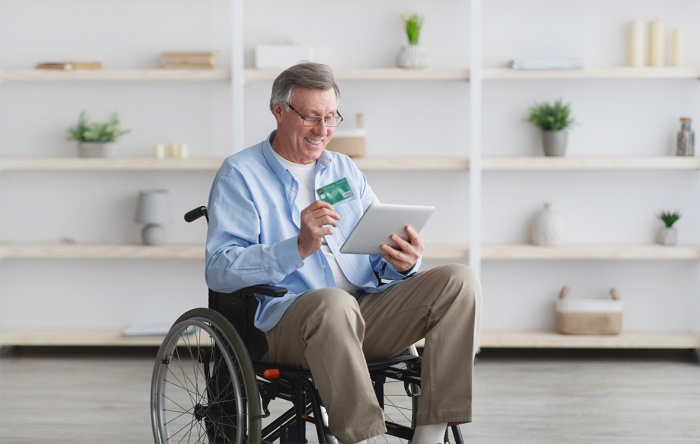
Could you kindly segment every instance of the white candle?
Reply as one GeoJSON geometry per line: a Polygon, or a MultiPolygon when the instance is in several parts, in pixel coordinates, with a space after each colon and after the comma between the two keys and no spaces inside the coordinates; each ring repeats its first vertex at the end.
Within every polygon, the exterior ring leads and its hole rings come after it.
{"type": "Polygon", "coordinates": [[[672,34],[672,65],[679,67],[685,65],[685,35],[684,31],[676,29],[672,34]]]}
{"type": "Polygon", "coordinates": [[[651,22],[650,26],[649,41],[650,52],[649,65],[657,67],[664,66],[665,55],[664,26],[662,22],[656,20],[651,22]]]}
{"type": "Polygon", "coordinates": [[[165,157],[165,145],[163,144],[156,144],[154,148],[154,155],[156,159],[164,159],[165,157]]]}
{"type": "Polygon", "coordinates": [[[174,144],[170,144],[169,149],[169,153],[170,157],[175,158],[179,158],[180,156],[179,144],[178,144],[172,143],[174,144]]]}
{"type": "Polygon", "coordinates": [[[179,157],[183,159],[187,159],[189,156],[189,152],[188,145],[186,144],[180,144],[179,149],[179,157]]]}
{"type": "Polygon", "coordinates": [[[628,62],[630,66],[637,67],[642,67],[645,63],[644,52],[645,54],[644,23],[640,20],[635,20],[629,24],[629,40],[628,44],[629,50],[628,62]]]}

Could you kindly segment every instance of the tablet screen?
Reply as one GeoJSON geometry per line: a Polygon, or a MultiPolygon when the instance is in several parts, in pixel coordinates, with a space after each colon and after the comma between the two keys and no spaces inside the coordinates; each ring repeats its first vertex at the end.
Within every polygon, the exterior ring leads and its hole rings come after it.
{"type": "Polygon", "coordinates": [[[384,254],[381,245],[386,243],[394,247],[398,247],[390,238],[390,234],[396,234],[403,238],[409,239],[404,227],[410,224],[417,232],[421,231],[435,210],[435,206],[424,206],[376,203],[369,206],[339,251],[345,254],[384,254]]]}

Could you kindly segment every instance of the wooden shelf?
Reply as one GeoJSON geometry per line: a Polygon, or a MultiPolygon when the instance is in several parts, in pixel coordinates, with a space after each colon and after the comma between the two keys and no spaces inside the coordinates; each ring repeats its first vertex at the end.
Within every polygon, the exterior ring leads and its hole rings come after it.
{"type": "Polygon", "coordinates": [[[161,160],[147,157],[139,158],[90,158],[68,157],[42,158],[18,158],[6,157],[0,159],[0,171],[131,171],[217,171],[223,161],[223,157],[176,159],[167,158],[161,160]]]}
{"type": "MultiPolygon", "coordinates": [[[[138,244],[41,244],[37,243],[25,244],[0,244],[0,259],[149,259],[204,259],[204,244],[179,244],[156,246],[146,246],[138,244]]],[[[433,244],[427,245],[424,255],[424,259],[438,259],[453,260],[466,259],[468,255],[468,250],[466,246],[454,245],[441,245],[433,244]]]]}
{"type": "MultiPolygon", "coordinates": [[[[559,246],[511,245],[486,245],[481,246],[482,260],[556,260],[565,259],[604,260],[629,260],[640,259],[655,260],[700,260],[700,246],[624,245],[591,245],[587,244],[559,246]]],[[[204,255],[204,244],[177,244],[157,246],[146,246],[138,244],[45,244],[35,243],[19,244],[0,244],[0,258],[13,259],[202,259],[204,255]]],[[[468,246],[457,244],[427,244],[423,259],[434,260],[462,260],[468,257],[468,246]]]]}
{"type": "MultiPolygon", "coordinates": [[[[93,70],[79,70],[67,71],[59,70],[13,69],[0,71],[0,81],[134,81],[138,82],[149,81],[173,81],[214,82],[231,80],[231,71],[222,69],[206,70],[153,69],[93,70]]],[[[484,80],[500,80],[607,79],[700,79],[700,68],[690,67],[669,67],[651,68],[616,67],[612,68],[592,68],[572,70],[515,70],[508,68],[488,68],[481,71],[484,80]]],[[[469,69],[439,69],[435,68],[421,69],[383,68],[349,69],[339,68],[334,71],[336,79],[349,81],[356,80],[402,80],[447,81],[468,81],[470,77],[469,69]]],[[[245,69],[244,74],[245,81],[273,80],[280,73],[282,69],[245,69]]]]}
{"type": "Polygon", "coordinates": [[[52,329],[31,330],[27,329],[2,329],[0,333],[0,346],[125,346],[129,347],[138,346],[160,346],[165,336],[149,336],[127,337],[122,335],[122,330],[116,329],[104,329],[100,330],[86,329],[82,330],[52,329]]]}
{"type": "Polygon", "coordinates": [[[565,259],[604,260],[608,259],[619,260],[635,259],[658,260],[700,260],[700,246],[694,245],[669,246],[649,244],[631,245],[608,245],[572,244],[561,246],[540,246],[523,244],[519,245],[500,245],[486,244],[481,246],[481,256],[483,260],[558,260],[565,259]]]}
{"type": "Polygon", "coordinates": [[[231,80],[231,72],[227,70],[221,70],[195,69],[191,70],[169,69],[145,69],[123,70],[72,70],[74,71],[26,69],[27,70],[6,70],[0,71],[0,81],[17,81],[21,82],[30,81],[48,82],[59,81],[123,81],[146,82],[150,81],[165,82],[169,81],[186,82],[219,82],[231,80]]]}
{"type": "MultiPolygon", "coordinates": [[[[224,157],[209,157],[182,159],[174,159],[168,158],[160,160],[148,157],[132,158],[121,157],[107,158],[90,158],[68,157],[39,158],[6,157],[0,159],[0,171],[217,171],[223,161],[224,157]]],[[[481,168],[485,171],[514,170],[700,170],[700,157],[657,156],[653,157],[490,157],[481,159],[481,168]]],[[[362,171],[468,171],[470,162],[466,157],[370,157],[352,159],[362,171]]]]}
{"type": "MultiPolygon", "coordinates": [[[[554,332],[524,331],[483,331],[480,340],[481,348],[594,348],[617,349],[700,349],[700,333],[684,332],[633,332],[612,336],[561,335],[554,332]]],[[[0,346],[156,346],[160,346],[164,336],[146,336],[124,337],[120,329],[83,330],[71,329],[42,329],[38,330],[22,329],[2,329],[0,333],[0,346]]]]}
{"type": "MultiPolygon", "coordinates": [[[[20,158],[6,157],[0,159],[0,171],[145,171],[217,171],[224,159],[223,157],[192,158],[186,159],[172,159],[168,158],[160,160],[148,157],[138,158],[90,158],[68,157],[44,158],[20,158]]],[[[442,171],[446,170],[465,171],[469,169],[469,162],[467,158],[452,157],[368,157],[353,159],[359,168],[366,171],[397,171],[430,170],[442,171]]]]}
{"type": "Polygon", "coordinates": [[[0,258],[15,259],[204,259],[204,244],[181,244],[154,246],[146,246],[138,244],[107,244],[103,245],[93,244],[0,244],[0,258]]]}
{"type": "Polygon", "coordinates": [[[559,70],[516,70],[509,68],[488,68],[482,70],[482,79],[487,80],[544,80],[567,79],[586,80],[643,79],[700,79],[700,68],[694,67],[614,67],[608,68],[565,69],[559,70]]]}
{"type": "Polygon", "coordinates": [[[486,331],[481,333],[481,348],[593,348],[616,349],[700,349],[700,332],[624,332],[619,335],[604,336],[592,335],[562,335],[555,332],[541,331],[486,331]]]}
{"type": "Polygon", "coordinates": [[[652,156],[648,157],[490,157],[481,159],[481,170],[700,170],[700,157],[660,156],[652,156]]]}
{"type": "MultiPolygon", "coordinates": [[[[406,80],[451,81],[469,81],[469,70],[465,69],[412,69],[390,68],[345,69],[334,69],[334,75],[337,80],[406,80]]],[[[244,73],[246,81],[274,80],[282,71],[282,69],[246,69],[244,73]]]]}

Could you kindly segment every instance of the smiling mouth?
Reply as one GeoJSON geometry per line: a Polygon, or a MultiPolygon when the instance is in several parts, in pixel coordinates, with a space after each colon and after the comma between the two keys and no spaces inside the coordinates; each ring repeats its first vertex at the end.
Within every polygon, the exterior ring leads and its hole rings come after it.
{"type": "Polygon", "coordinates": [[[308,139],[310,138],[305,138],[305,140],[315,146],[317,146],[321,144],[323,140],[322,139],[318,140],[308,139]]]}

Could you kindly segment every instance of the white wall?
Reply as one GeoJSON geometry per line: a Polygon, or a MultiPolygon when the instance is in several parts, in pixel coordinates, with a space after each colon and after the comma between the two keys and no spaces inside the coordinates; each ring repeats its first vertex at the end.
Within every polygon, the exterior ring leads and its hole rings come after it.
{"type": "MultiPolygon", "coordinates": [[[[230,86],[224,83],[140,83],[6,82],[0,85],[0,156],[75,156],[75,145],[63,138],[83,108],[100,120],[115,111],[132,132],[118,142],[119,156],[149,156],[155,143],[187,142],[192,156],[227,155],[231,150],[230,86]]],[[[228,0],[0,0],[0,69],[25,69],[45,60],[102,60],[107,69],[157,68],[161,50],[220,50],[221,67],[230,67],[230,6],[228,0]]],[[[700,82],[692,80],[485,81],[483,86],[483,155],[488,156],[540,155],[538,133],[524,118],[532,103],[560,97],[571,103],[577,123],[570,135],[570,156],[639,156],[672,154],[679,116],[690,115],[700,129],[700,82]]],[[[681,209],[684,217],[677,223],[683,244],[700,244],[700,175],[696,172],[606,171],[598,172],[483,172],[483,243],[527,242],[527,222],[546,200],[567,216],[572,243],[652,243],[659,223],[654,216],[661,209],[681,209]]],[[[168,321],[185,309],[205,303],[202,264],[197,261],[67,261],[5,260],[0,263],[0,326],[119,326],[149,318],[168,321]],[[37,297],[48,315],[40,317],[26,301],[37,297]],[[62,306],[72,309],[55,317],[62,306]]],[[[204,224],[188,225],[181,221],[182,212],[205,202],[213,173],[77,172],[3,172],[0,176],[0,242],[58,242],[67,236],[82,242],[137,242],[139,228],[132,221],[137,191],[157,187],[168,188],[174,198],[169,235],[170,242],[198,242],[204,239],[204,224]]],[[[482,263],[485,300],[483,326],[487,329],[552,328],[551,303],[562,285],[569,284],[577,296],[601,296],[615,285],[626,300],[626,329],[696,329],[700,323],[700,264],[696,261],[501,261],[482,263]]],[[[286,1],[245,1],[245,62],[252,68],[254,46],[289,38],[315,47],[317,60],[339,68],[392,67],[404,38],[400,13],[414,9],[427,15],[422,38],[435,68],[467,68],[469,64],[469,2],[453,0],[409,1],[390,0],[286,1]]],[[[700,67],[700,0],[587,1],[583,0],[484,0],[483,67],[503,67],[512,57],[581,57],[590,68],[624,65],[626,23],[633,19],[660,19],[687,32],[687,64],[700,67]]],[[[468,155],[469,89],[465,82],[342,81],[341,111],[350,127],[358,111],[365,115],[369,155],[468,155]]],[[[464,173],[369,172],[368,176],[384,202],[434,203],[439,209],[423,235],[427,242],[468,242],[468,176],[464,173]]],[[[260,141],[273,127],[268,108],[270,81],[248,83],[245,90],[246,146],[260,141]]]]}

